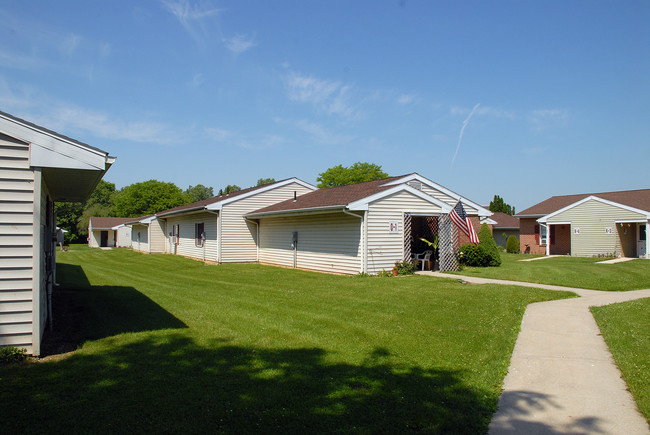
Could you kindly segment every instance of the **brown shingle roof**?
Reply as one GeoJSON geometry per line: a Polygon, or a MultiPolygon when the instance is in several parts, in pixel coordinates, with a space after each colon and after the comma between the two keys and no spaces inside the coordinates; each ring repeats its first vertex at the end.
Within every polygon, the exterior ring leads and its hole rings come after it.
{"type": "Polygon", "coordinates": [[[497,222],[493,227],[496,228],[519,228],[519,219],[513,216],[511,216],[505,213],[499,212],[494,212],[490,218],[497,222]]]}
{"type": "Polygon", "coordinates": [[[107,217],[106,217],[90,217],[90,226],[94,229],[109,229],[116,226],[121,225],[133,220],[134,218],[107,217]]]}
{"type": "Polygon", "coordinates": [[[284,179],[276,182],[261,186],[257,186],[244,189],[232,193],[215,196],[211,198],[180,206],[169,209],[156,213],[156,215],[160,216],[172,213],[198,208],[202,208],[208,205],[219,202],[224,200],[233,198],[244,194],[250,192],[263,188],[267,187],[271,185],[279,183],[284,182],[291,179],[284,179]]]}
{"type": "Polygon", "coordinates": [[[590,196],[594,196],[606,200],[650,212],[650,189],[635,190],[608,192],[598,193],[580,194],[560,196],[554,196],[531,207],[516,214],[516,216],[534,215],[539,216],[547,215],[581,200],[590,196]]]}
{"type": "Polygon", "coordinates": [[[297,200],[290,199],[255,211],[250,214],[257,214],[288,211],[296,211],[319,208],[323,208],[339,206],[343,207],[351,202],[364,198],[395,186],[381,186],[387,183],[405,177],[403,176],[397,176],[383,179],[337,187],[320,189],[297,197],[297,200]]]}

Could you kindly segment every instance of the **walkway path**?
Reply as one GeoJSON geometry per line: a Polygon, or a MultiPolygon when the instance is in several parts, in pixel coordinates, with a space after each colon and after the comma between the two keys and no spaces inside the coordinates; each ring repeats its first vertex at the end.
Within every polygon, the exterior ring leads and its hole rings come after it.
{"type": "Polygon", "coordinates": [[[531,304],[526,309],[498,406],[489,427],[489,434],[623,434],[627,435],[650,434],[650,429],[627,388],[591,313],[588,307],[612,304],[650,296],[650,289],[624,292],[609,292],[453,275],[430,272],[421,274],[460,279],[472,283],[493,283],[571,291],[582,297],[531,304]]]}

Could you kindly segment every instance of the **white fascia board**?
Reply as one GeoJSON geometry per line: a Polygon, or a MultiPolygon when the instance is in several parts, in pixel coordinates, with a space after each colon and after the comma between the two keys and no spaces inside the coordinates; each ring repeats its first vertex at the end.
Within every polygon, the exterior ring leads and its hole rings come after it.
{"type": "Polygon", "coordinates": [[[413,173],[409,175],[385,184],[386,185],[404,184],[410,181],[418,181],[426,185],[447,195],[457,201],[461,201],[463,204],[468,205],[476,209],[479,217],[488,217],[492,215],[490,211],[470,200],[448,189],[443,186],[432,181],[416,173],[413,173]]]}
{"type": "Polygon", "coordinates": [[[570,209],[571,209],[591,200],[596,201],[619,208],[629,211],[637,213],[643,215],[650,220],[650,212],[638,209],[625,205],[611,201],[603,199],[593,195],[591,195],[556,211],[547,215],[543,216],[539,219],[537,221],[541,223],[545,223],[548,219],[570,209]]]}
{"type": "Polygon", "coordinates": [[[105,171],[110,160],[105,152],[99,151],[68,140],[64,138],[9,118],[0,115],[0,130],[10,136],[30,144],[31,156],[30,165],[34,167],[56,167],[78,169],[89,169],[105,171]],[[70,164],[69,159],[76,161],[82,167],[72,166],[53,166],[53,164],[70,164]],[[63,159],[58,159],[53,163],[49,157],[51,152],[61,155],[63,159]]]}
{"type": "Polygon", "coordinates": [[[221,210],[224,205],[256,195],[260,193],[266,192],[272,190],[276,188],[285,186],[292,183],[296,183],[308,189],[314,190],[318,190],[317,187],[303,181],[294,177],[283,181],[270,184],[242,195],[238,195],[232,198],[223,199],[214,203],[205,206],[205,209],[210,210],[221,210]]]}
{"type": "Polygon", "coordinates": [[[165,212],[157,214],[158,217],[170,217],[175,215],[190,214],[202,211],[207,208],[204,206],[198,206],[196,207],[164,213],[165,212]]]}
{"type": "Polygon", "coordinates": [[[442,213],[449,213],[453,207],[429,195],[406,184],[401,184],[391,188],[350,203],[346,206],[350,210],[367,210],[370,203],[402,191],[408,192],[428,202],[441,208],[442,213]]]}
{"type": "Polygon", "coordinates": [[[572,225],[572,222],[566,221],[558,222],[554,222],[548,223],[544,221],[545,222],[541,222],[540,220],[537,220],[537,222],[544,224],[548,226],[553,225],[572,225]]]}
{"type": "Polygon", "coordinates": [[[540,218],[544,216],[543,214],[535,214],[521,215],[518,214],[513,216],[520,219],[523,218],[540,218]]]}
{"type": "Polygon", "coordinates": [[[648,223],[648,220],[619,220],[615,221],[616,224],[629,223],[648,223]]]}
{"type": "MultiPolygon", "coordinates": [[[[499,222],[492,220],[494,219],[488,218],[487,217],[483,219],[482,218],[481,223],[485,223],[491,225],[497,225],[498,223],[499,222]]],[[[508,227],[500,227],[503,228],[510,228],[508,227]]]]}
{"type": "Polygon", "coordinates": [[[330,212],[337,210],[341,210],[346,207],[339,205],[333,206],[317,207],[298,209],[294,209],[277,211],[258,213],[250,213],[243,216],[246,218],[255,219],[259,218],[279,216],[289,216],[307,214],[330,212]]]}

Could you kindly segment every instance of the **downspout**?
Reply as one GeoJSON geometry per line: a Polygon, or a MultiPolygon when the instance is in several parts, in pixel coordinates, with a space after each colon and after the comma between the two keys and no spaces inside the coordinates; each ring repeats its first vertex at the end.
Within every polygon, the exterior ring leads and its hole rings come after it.
{"type": "Polygon", "coordinates": [[[360,219],[360,231],[362,239],[361,244],[362,249],[361,250],[360,273],[365,273],[365,264],[366,252],[364,232],[364,221],[365,211],[363,215],[359,215],[352,213],[348,211],[344,208],[341,208],[343,213],[360,219]]]}
{"type": "Polygon", "coordinates": [[[259,231],[259,223],[255,221],[245,217],[245,221],[254,224],[256,227],[256,262],[260,263],[259,262],[259,252],[260,248],[259,231]]]}

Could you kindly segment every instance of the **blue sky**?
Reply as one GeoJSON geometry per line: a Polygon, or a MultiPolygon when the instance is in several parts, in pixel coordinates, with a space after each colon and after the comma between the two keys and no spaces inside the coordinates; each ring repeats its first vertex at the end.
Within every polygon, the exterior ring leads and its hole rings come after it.
{"type": "Polygon", "coordinates": [[[202,184],[219,188],[232,183],[247,188],[263,177],[282,179],[295,176],[314,184],[319,173],[334,165],[360,161],[378,163],[390,176],[416,172],[484,205],[497,193],[519,211],[552,195],[647,188],[650,153],[650,2],[646,1],[315,1],[192,1],[188,0],[136,1],[2,1],[0,9],[0,109],[105,150],[119,158],[104,178],[120,187],[152,178],[176,183],[180,187],[202,184]]]}

